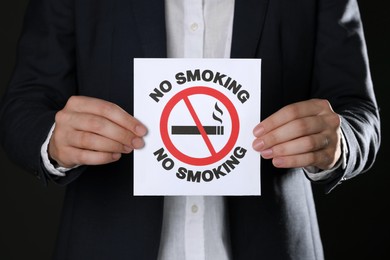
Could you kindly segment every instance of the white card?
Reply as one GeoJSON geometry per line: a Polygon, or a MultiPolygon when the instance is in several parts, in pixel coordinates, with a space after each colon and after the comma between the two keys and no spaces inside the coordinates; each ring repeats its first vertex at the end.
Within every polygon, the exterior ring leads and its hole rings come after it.
{"type": "Polygon", "coordinates": [[[134,116],[148,128],[144,148],[134,151],[134,195],[260,195],[260,154],[252,149],[253,129],[260,121],[261,93],[261,59],[134,59],[134,116]]]}

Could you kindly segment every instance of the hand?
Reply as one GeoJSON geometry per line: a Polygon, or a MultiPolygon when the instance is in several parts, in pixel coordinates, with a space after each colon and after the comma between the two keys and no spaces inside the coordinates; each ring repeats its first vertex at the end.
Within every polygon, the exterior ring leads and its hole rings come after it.
{"type": "Polygon", "coordinates": [[[341,156],[341,131],[340,127],[341,121],[339,115],[335,113],[327,100],[311,99],[311,100],[295,103],[284,107],[264,120],[255,127],[253,131],[256,138],[253,143],[253,148],[261,153],[261,156],[265,159],[272,159],[273,165],[280,168],[292,168],[314,166],[320,169],[324,170],[332,168],[341,156]]]}
{"type": "Polygon", "coordinates": [[[146,127],[118,106],[112,103],[100,99],[82,96],[73,96],[68,101],[65,107],[56,114],[54,131],[50,140],[48,151],[50,157],[57,162],[60,166],[70,168],[79,165],[94,165],[105,164],[116,161],[120,158],[123,153],[129,153],[144,146],[143,136],[147,133],[146,127]]]}

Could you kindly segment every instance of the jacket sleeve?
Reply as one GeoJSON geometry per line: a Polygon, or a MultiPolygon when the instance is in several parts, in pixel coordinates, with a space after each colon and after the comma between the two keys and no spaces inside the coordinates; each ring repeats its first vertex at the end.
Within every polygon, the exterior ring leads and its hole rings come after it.
{"type": "Polygon", "coordinates": [[[314,66],[314,86],[312,96],[326,98],[330,101],[334,110],[341,116],[341,125],[349,151],[345,169],[339,168],[331,178],[320,182],[325,182],[325,192],[329,192],[340,183],[370,169],[375,160],[380,144],[380,120],[379,111],[370,74],[368,58],[363,28],[356,0],[319,0],[318,30],[314,66]]]}
{"type": "MultiPolygon", "coordinates": [[[[75,62],[76,58],[72,1],[64,0],[31,0],[25,14],[22,32],[19,42],[16,65],[14,72],[5,94],[2,99],[0,107],[0,132],[1,144],[11,160],[29,172],[33,173],[45,183],[51,178],[45,170],[40,157],[40,149],[54,121],[56,112],[63,108],[70,96],[77,94],[77,84],[75,62]]],[[[59,181],[65,184],[70,179],[59,181]]],[[[73,177],[77,176],[76,172],[73,177]]]]}

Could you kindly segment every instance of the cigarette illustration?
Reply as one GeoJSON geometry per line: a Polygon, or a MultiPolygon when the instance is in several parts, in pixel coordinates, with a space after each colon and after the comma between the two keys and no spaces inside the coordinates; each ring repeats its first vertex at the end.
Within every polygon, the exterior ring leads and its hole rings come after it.
{"type": "MultiPolygon", "coordinates": [[[[201,135],[201,134],[198,127],[194,125],[175,125],[171,127],[172,133],[172,135],[201,135]]],[[[202,126],[205,131],[207,135],[224,135],[224,126],[202,126]]],[[[212,116],[214,120],[220,122],[222,125],[223,121],[223,120],[213,112],[212,116]]],[[[222,116],[223,112],[219,107],[217,103],[216,102],[214,107],[217,112],[222,116]]]]}
{"type": "MultiPolygon", "coordinates": [[[[171,127],[172,133],[172,135],[201,135],[197,126],[173,126],[171,127]]],[[[224,135],[224,126],[203,126],[203,127],[205,131],[208,135],[224,135]]]]}

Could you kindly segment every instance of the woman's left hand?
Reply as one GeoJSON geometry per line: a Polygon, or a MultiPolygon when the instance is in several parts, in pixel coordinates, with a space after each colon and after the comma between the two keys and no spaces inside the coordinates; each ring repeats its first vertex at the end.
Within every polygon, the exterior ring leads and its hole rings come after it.
{"type": "Polygon", "coordinates": [[[342,154],[341,147],[341,123],[340,116],[334,112],[328,100],[318,99],[309,100],[287,105],[258,124],[253,131],[255,138],[253,144],[253,148],[260,153],[264,159],[272,159],[273,165],[279,168],[292,168],[313,166],[323,170],[332,168],[336,163],[342,154]]]}

